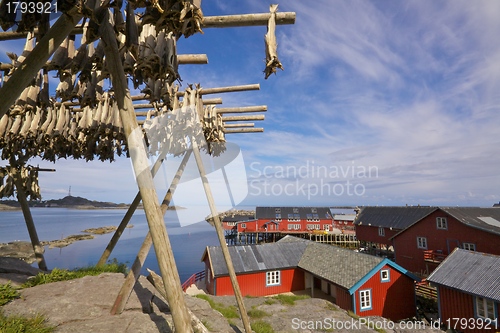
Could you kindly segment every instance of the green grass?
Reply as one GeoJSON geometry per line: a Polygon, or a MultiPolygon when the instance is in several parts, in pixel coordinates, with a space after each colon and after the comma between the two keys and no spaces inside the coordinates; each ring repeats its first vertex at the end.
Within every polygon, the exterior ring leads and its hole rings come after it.
{"type": "Polygon", "coordinates": [[[252,330],[256,333],[274,333],[274,331],[271,325],[271,324],[268,323],[264,321],[258,320],[259,321],[254,321],[251,325],[252,330]]]}
{"type": "Polygon", "coordinates": [[[253,308],[251,310],[247,311],[249,317],[254,318],[262,318],[268,316],[270,316],[270,314],[262,310],[253,308]]]}
{"type": "Polygon", "coordinates": [[[47,324],[46,320],[43,316],[39,315],[29,318],[22,317],[18,316],[6,316],[0,312],[0,332],[5,333],[49,333],[54,332],[55,328],[47,324]]]}
{"type": "Polygon", "coordinates": [[[220,303],[217,303],[212,300],[208,295],[204,294],[197,294],[196,297],[207,301],[211,307],[213,309],[220,312],[225,318],[237,318],[241,317],[239,315],[236,307],[232,305],[227,307],[220,303]]]}
{"type": "Polygon", "coordinates": [[[278,303],[277,302],[277,301],[271,298],[267,298],[264,302],[264,304],[270,305],[278,303]]]}
{"type": "Polygon", "coordinates": [[[2,306],[15,299],[20,297],[20,295],[18,291],[9,283],[5,284],[1,284],[0,287],[0,306],[2,306]]]}
{"type": "Polygon", "coordinates": [[[329,302],[326,302],[326,306],[325,304],[326,309],[334,311],[338,311],[338,308],[333,304],[329,302]]]}
{"type": "Polygon", "coordinates": [[[111,273],[121,273],[125,274],[127,271],[127,267],[125,264],[119,263],[115,260],[109,263],[101,266],[90,266],[76,269],[72,270],[61,269],[55,268],[49,273],[40,273],[34,277],[28,280],[22,287],[25,288],[43,284],[61,281],[65,281],[84,277],[85,276],[96,276],[106,272],[111,273]]]}
{"type": "Polygon", "coordinates": [[[360,317],[350,310],[346,313],[349,315],[349,316],[355,319],[359,319],[360,317]]]}
{"type": "Polygon", "coordinates": [[[274,296],[273,299],[275,299],[285,305],[294,305],[296,300],[307,299],[311,297],[307,295],[289,295],[279,294],[281,295],[274,296]]]}

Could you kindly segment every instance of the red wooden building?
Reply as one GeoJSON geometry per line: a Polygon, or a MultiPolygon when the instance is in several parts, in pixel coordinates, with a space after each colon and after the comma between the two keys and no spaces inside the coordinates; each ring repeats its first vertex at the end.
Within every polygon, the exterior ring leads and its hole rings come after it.
{"type": "MultiPolygon", "coordinates": [[[[258,245],[230,246],[230,252],[240,286],[243,295],[262,296],[299,290],[310,289],[313,297],[315,289],[319,289],[332,297],[335,303],[343,309],[350,310],[359,316],[381,316],[395,320],[410,318],[416,314],[414,281],[418,279],[406,270],[390,260],[365,254],[334,246],[288,236],[277,242],[258,245]]],[[[206,286],[208,293],[215,295],[232,295],[233,293],[220,247],[207,247],[201,260],[205,262],[206,286]]]]}
{"type": "Polygon", "coordinates": [[[355,228],[354,221],[356,217],[356,214],[335,214],[333,217],[333,228],[338,230],[342,233],[347,234],[355,234],[355,228]]]}
{"type": "Polygon", "coordinates": [[[444,325],[448,328],[467,333],[486,332],[500,332],[500,256],[464,250],[456,248],[434,271],[427,280],[437,287],[438,293],[439,317],[444,325]]]}
{"type": "Polygon", "coordinates": [[[256,207],[256,219],[247,223],[237,223],[237,232],[273,232],[296,233],[312,232],[315,230],[322,230],[327,232],[332,229],[332,216],[329,208],[325,207],[256,207]]]}
{"type": "Polygon", "coordinates": [[[430,274],[445,257],[457,247],[464,249],[500,255],[500,208],[457,207],[449,208],[440,207],[392,237],[395,250],[395,262],[411,271],[424,275],[430,274]]]}
{"type": "Polygon", "coordinates": [[[235,214],[237,215],[231,215],[224,217],[222,221],[223,229],[226,231],[232,231],[236,232],[237,230],[237,225],[238,223],[242,223],[251,222],[249,223],[255,222],[255,218],[253,216],[245,215],[239,215],[235,214]]]}
{"type": "Polygon", "coordinates": [[[436,209],[436,207],[410,206],[392,206],[386,207],[368,206],[361,209],[354,222],[356,230],[356,236],[359,241],[366,242],[367,247],[388,248],[393,245],[391,238],[399,232],[426,216],[436,209]]]}

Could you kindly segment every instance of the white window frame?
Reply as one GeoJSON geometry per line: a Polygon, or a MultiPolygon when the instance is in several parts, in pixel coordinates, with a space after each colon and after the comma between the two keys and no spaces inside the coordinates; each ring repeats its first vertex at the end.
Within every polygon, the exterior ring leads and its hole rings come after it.
{"type": "Polygon", "coordinates": [[[378,230],[378,235],[384,237],[385,235],[385,228],[383,227],[379,227],[378,230]]]}
{"type": "Polygon", "coordinates": [[[371,293],[371,289],[368,289],[364,290],[359,290],[360,310],[363,311],[372,309],[372,302],[371,293]]]}
{"type": "Polygon", "coordinates": [[[280,271],[267,271],[266,274],[266,287],[272,286],[276,286],[281,284],[281,276],[280,271]]]}
{"type": "Polygon", "coordinates": [[[417,237],[417,248],[422,249],[427,249],[428,247],[427,242],[427,238],[425,237],[419,237],[421,236],[417,237]]]}
{"type": "Polygon", "coordinates": [[[381,282],[390,282],[390,270],[388,269],[384,269],[380,271],[380,274],[381,282]],[[384,277],[384,273],[386,273],[386,277],[384,277]]]}
{"type": "Polygon", "coordinates": [[[325,231],[330,231],[330,225],[328,224],[324,224],[323,227],[325,231]]]}
{"type": "Polygon", "coordinates": [[[476,251],[476,247],[475,243],[471,243],[465,242],[463,244],[462,242],[462,247],[464,250],[475,251],[476,251]]]}
{"type": "Polygon", "coordinates": [[[476,316],[481,318],[488,319],[492,319],[492,320],[496,319],[495,304],[496,303],[492,300],[487,299],[482,297],[476,296],[475,301],[476,309],[476,316]]]}
{"type": "Polygon", "coordinates": [[[241,223],[241,228],[246,229],[246,223],[241,223]]]}
{"type": "Polygon", "coordinates": [[[447,222],[447,218],[445,217],[437,217],[436,220],[436,225],[437,229],[442,230],[447,230],[448,228],[447,222]]]}

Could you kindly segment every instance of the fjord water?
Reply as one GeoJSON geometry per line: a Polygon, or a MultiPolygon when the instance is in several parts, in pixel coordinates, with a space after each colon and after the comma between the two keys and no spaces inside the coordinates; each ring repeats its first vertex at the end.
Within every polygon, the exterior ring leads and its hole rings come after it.
{"type": "MultiPolygon", "coordinates": [[[[40,240],[47,241],[65,238],[70,235],[82,234],[84,229],[115,225],[118,226],[127,210],[122,209],[111,209],[83,210],[59,208],[32,208],[31,210],[40,240]]],[[[168,210],[164,218],[175,258],[181,281],[185,281],[192,274],[202,270],[205,266],[201,261],[201,257],[206,246],[217,245],[219,244],[214,228],[204,221],[185,227],[180,228],[175,210],[168,210]]],[[[45,257],[49,269],[56,268],[66,268],[71,269],[96,264],[107,245],[113,234],[95,235],[93,240],[78,241],[66,247],[50,249],[45,246],[45,257]]],[[[125,230],[110,257],[131,266],[148,231],[147,221],[143,210],[137,210],[129,223],[134,226],[125,230]]],[[[30,241],[22,211],[0,211],[0,244],[18,240],[30,241]]],[[[153,247],[147,258],[141,273],[147,275],[146,267],[159,273],[159,271],[153,247]]]]}

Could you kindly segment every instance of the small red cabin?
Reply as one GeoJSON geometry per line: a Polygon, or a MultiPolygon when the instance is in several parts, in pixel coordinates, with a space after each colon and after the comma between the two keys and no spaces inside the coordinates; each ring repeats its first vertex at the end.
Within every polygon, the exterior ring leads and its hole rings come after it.
{"type": "MultiPolygon", "coordinates": [[[[314,298],[314,289],[319,289],[331,296],[336,304],[345,310],[349,310],[360,316],[381,316],[394,320],[398,320],[413,317],[416,313],[414,281],[418,279],[406,270],[388,259],[373,256],[330,245],[318,243],[290,236],[286,236],[278,242],[258,245],[233,246],[228,247],[241,290],[243,295],[262,296],[299,290],[310,289],[314,298]]],[[[206,288],[209,294],[218,295],[232,295],[233,291],[220,247],[206,247],[201,260],[205,262],[206,288]]]]}
{"type": "Polygon", "coordinates": [[[424,275],[428,275],[456,248],[500,255],[500,209],[496,208],[459,207],[448,208],[441,207],[435,209],[432,213],[422,218],[393,237],[393,242],[395,250],[395,262],[411,271],[424,275]]]}
{"type": "Polygon", "coordinates": [[[467,333],[486,332],[500,332],[500,256],[464,250],[457,248],[439,265],[427,279],[433,285],[437,287],[438,293],[439,317],[446,328],[467,333]]]}

